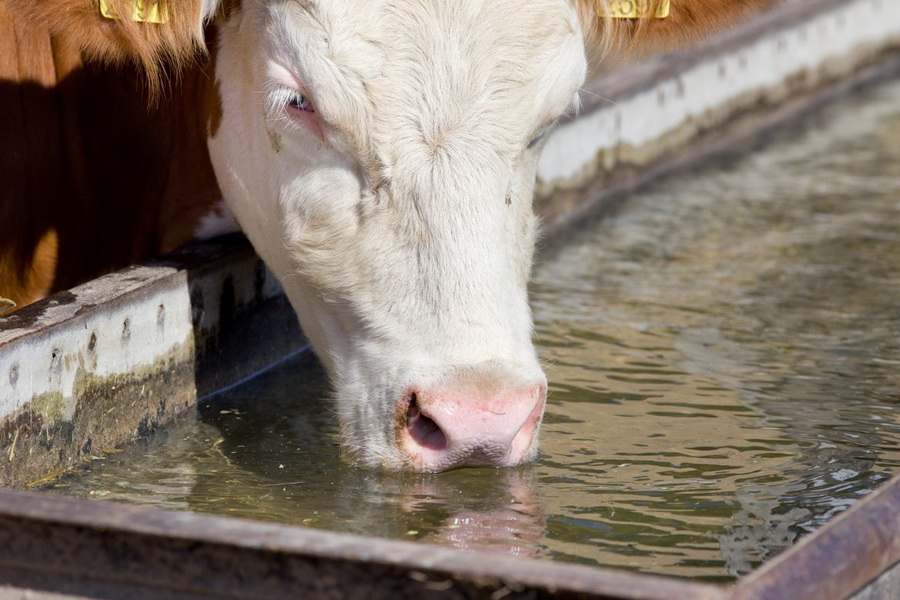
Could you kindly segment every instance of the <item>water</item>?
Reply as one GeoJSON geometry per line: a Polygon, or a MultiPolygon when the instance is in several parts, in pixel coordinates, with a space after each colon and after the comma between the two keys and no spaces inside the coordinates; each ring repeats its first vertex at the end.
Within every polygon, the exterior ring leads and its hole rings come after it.
{"type": "Polygon", "coordinates": [[[538,344],[547,365],[551,391],[542,438],[543,457],[537,465],[508,470],[468,469],[437,475],[400,475],[355,469],[341,458],[324,375],[314,361],[298,360],[201,405],[196,412],[156,436],[94,462],[90,472],[62,480],[52,490],[63,493],[450,545],[458,547],[710,580],[727,580],[745,573],[816,528],[884,481],[900,467],[900,83],[889,83],[830,107],[752,154],[718,161],[714,166],[668,179],[632,199],[618,216],[583,229],[562,247],[547,249],[537,265],[532,293],[538,344]]]}

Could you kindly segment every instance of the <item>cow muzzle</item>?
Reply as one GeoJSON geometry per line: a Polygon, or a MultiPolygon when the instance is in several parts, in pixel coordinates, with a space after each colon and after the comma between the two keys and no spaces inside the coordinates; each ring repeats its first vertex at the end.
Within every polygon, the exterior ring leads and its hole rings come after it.
{"type": "Polygon", "coordinates": [[[396,415],[396,440],[405,463],[411,470],[419,472],[437,472],[464,466],[487,466],[502,467],[513,466],[534,460],[537,454],[537,434],[544,410],[546,398],[546,383],[542,380],[529,385],[510,387],[500,384],[445,386],[426,388],[414,386],[408,388],[398,404],[396,415]]]}

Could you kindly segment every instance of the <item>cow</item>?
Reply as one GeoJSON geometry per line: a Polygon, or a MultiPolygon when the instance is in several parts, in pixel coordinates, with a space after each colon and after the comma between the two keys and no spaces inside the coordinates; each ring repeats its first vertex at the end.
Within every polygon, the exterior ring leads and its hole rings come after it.
{"type": "Polygon", "coordinates": [[[432,473],[466,465],[511,466],[534,460],[546,398],[547,381],[533,345],[527,286],[539,225],[531,207],[536,163],[545,135],[560,118],[578,107],[578,91],[588,73],[587,51],[661,47],[692,37],[766,4],[759,0],[492,0],[0,0],[0,295],[22,305],[95,276],[203,238],[240,228],[282,285],[334,387],[342,440],[361,466],[432,473]]]}

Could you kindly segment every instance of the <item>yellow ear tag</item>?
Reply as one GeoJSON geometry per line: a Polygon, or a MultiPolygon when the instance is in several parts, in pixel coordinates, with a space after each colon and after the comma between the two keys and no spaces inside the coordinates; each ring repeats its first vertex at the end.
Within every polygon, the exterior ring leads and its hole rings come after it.
{"type": "MultiPolygon", "coordinates": [[[[165,0],[132,0],[131,20],[138,22],[143,22],[159,24],[165,24],[168,20],[168,16],[165,3],[165,0]]],[[[106,0],[99,0],[100,13],[104,17],[110,19],[119,19],[119,15],[108,6],[106,0]]]]}
{"type": "MultiPolygon", "coordinates": [[[[609,0],[607,4],[609,18],[634,19],[650,18],[663,19],[668,17],[670,12],[670,0],[661,0],[655,14],[651,14],[650,0],[609,0]]],[[[601,16],[605,14],[600,12],[601,16]]]]}

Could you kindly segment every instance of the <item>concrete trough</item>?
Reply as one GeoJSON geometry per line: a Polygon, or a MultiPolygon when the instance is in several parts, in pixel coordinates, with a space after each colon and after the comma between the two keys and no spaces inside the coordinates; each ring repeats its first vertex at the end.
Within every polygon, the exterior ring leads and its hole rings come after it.
{"type": "Polygon", "coordinates": [[[307,348],[295,316],[277,282],[241,236],[235,235],[182,249],[161,259],[102,277],[24,308],[0,320],[0,454],[0,487],[27,487],[127,441],[147,433],[194,406],[198,398],[231,385],[307,348]]]}
{"type": "MultiPolygon", "coordinates": [[[[730,587],[521,559],[485,557],[437,547],[213,517],[42,496],[23,491],[0,491],[0,593],[36,598],[82,597],[97,598],[357,597],[538,598],[899,598],[900,590],[900,479],[895,479],[789,551],[730,587]]],[[[13,489],[33,486],[165,424],[195,406],[198,398],[239,382],[285,358],[308,350],[295,318],[274,279],[239,235],[192,247],[63,292],[0,319],[0,486],[13,489]]],[[[740,28],[687,51],[656,57],[589,84],[581,113],[551,133],[540,165],[536,204],[551,238],[585,217],[615,207],[632,190],[662,174],[700,162],[720,151],[754,143],[761,135],[864,83],[900,73],[900,15],[892,0],[813,0],[788,2],[740,28]]]]}

